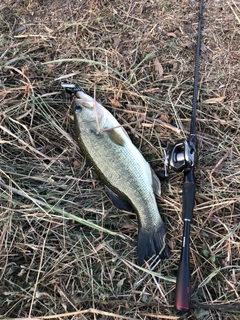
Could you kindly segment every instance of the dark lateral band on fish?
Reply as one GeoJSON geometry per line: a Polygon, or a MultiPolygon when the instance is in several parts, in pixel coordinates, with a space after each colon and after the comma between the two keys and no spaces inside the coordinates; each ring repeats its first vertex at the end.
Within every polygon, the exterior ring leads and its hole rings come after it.
{"type": "Polygon", "coordinates": [[[137,148],[133,145],[125,130],[108,110],[79,88],[65,84],[64,87],[70,93],[75,95],[73,103],[75,124],[77,139],[81,150],[92,165],[103,182],[107,193],[115,206],[122,210],[133,211],[137,213],[139,225],[137,252],[139,265],[143,265],[145,261],[147,261],[154,256],[159,256],[160,260],[169,257],[170,253],[169,247],[166,243],[166,233],[165,226],[158,209],[154,193],[160,196],[161,192],[161,186],[158,178],[137,148]]]}

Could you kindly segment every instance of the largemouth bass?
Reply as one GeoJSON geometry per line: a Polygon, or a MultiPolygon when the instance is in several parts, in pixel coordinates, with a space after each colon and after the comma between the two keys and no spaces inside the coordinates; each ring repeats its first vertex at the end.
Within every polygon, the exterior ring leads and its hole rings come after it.
{"type": "Polygon", "coordinates": [[[77,139],[80,147],[83,153],[93,166],[105,185],[107,193],[115,205],[122,210],[135,211],[138,217],[139,223],[139,228],[137,249],[138,261],[139,265],[143,265],[145,261],[159,254],[159,258],[163,259],[169,257],[169,249],[165,239],[166,235],[165,226],[159,212],[154,194],[161,195],[161,187],[159,179],[139,151],[133,144],[124,129],[109,111],[91,97],[79,89],[70,90],[66,90],[75,94],[75,98],[73,104],[77,139]]]}

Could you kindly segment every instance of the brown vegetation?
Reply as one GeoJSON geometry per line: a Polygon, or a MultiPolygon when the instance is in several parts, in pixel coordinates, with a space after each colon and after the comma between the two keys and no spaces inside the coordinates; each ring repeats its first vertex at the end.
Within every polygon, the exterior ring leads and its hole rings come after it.
{"type": "MultiPolygon", "coordinates": [[[[182,238],[181,201],[182,174],[170,173],[170,179],[162,184],[162,197],[158,199],[159,207],[165,218],[168,239],[173,254],[153,271],[138,267],[136,261],[137,220],[133,215],[118,212],[107,197],[93,169],[87,166],[75,140],[70,99],[60,87],[61,81],[76,83],[92,95],[95,87],[98,100],[110,110],[125,127],[135,144],[155,170],[163,169],[163,150],[166,141],[176,142],[188,133],[191,113],[198,16],[198,1],[192,0],[133,1],[77,0],[42,1],[2,0],[0,6],[0,71],[0,144],[1,148],[0,171],[0,312],[1,318],[74,319],[179,319],[173,306],[175,283],[182,238]]],[[[191,231],[192,309],[188,319],[239,319],[240,307],[240,253],[239,157],[240,147],[240,49],[240,3],[235,0],[204,1],[204,27],[202,33],[202,55],[200,65],[200,86],[197,123],[199,161],[196,169],[197,185],[196,205],[191,231]]]]}

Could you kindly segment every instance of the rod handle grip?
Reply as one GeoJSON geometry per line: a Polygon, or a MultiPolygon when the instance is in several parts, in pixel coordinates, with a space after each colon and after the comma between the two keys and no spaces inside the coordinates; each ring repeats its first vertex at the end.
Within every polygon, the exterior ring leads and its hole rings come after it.
{"type": "MultiPolygon", "coordinates": [[[[175,309],[179,311],[189,312],[190,308],[190,297],[191,293],[190,280],[190,268],[188,259],[182,259],[179,265],[177,279],[175,295],[175,309]]],[[[187,254],[183,254],[184,257],[187,254]]]]}
{"type": "Polygon", "coordinates": [[[184,173],[183,193],[182,199],[183,203],[182,208],[182,217],[183,221],[186,220],[187,220],[191,221],[193,217],[193,213],[195,202],[195,198],[196,188],[194,176],[193,168],[189,171],[184,173]]]}

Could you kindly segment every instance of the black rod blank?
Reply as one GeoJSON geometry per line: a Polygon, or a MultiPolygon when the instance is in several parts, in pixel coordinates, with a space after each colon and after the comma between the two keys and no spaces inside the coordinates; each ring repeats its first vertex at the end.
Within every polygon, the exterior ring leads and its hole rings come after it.
{"type": "Polygon", "coordinates": [[[195,134],[196,128],[196,115],[197,105],[198,93],[199,73],[199,64],[201,48],[201,32],[202,28],[203,12],[203,0],[200,0],[199,18],[198,27],[198,33],[197,42],[196,53],[195,66],[194,81],[193,98],[192,115],[190,129],[190,134],[195,134]]]}
{"type": "MultiPolygon", "coordinates": [[[[191,293],[190,280],[191,280],[190,275],[189,249],[190,241],[190,224],[193,217],[193,212],[194,208],[196,187],[195,182],[194,169],[194,165],[191,167],[185,168],[184,172],[183,195],[182,218],[184,223],[183,230],[183,236],[182,243],[181,254],[178,271],[175,295],[175,300],[174,305],[176,310],[181,311],[188,312],[190,309],[190,297],[191,293]]],[[[190,130],[190,136],[188,141],[193,147],[194,153],[196,150],[197,141],[196,132],[196,113],[197,109],[198,89],[199,62],[200,58],[201,44],[201,34],[203,15],[202,16],[203,8],[203,0],[200,0],[198,31],[197,44],[195,65],[194,84],[193,100],[191,121],[190,130]]]]}

